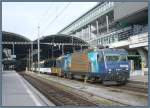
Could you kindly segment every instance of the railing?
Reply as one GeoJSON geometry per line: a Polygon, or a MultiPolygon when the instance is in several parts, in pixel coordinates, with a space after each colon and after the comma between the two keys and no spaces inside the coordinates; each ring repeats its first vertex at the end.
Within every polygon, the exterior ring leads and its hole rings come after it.
{"type": "MultiPolygon", "coordinates": [[[[101,45],[107,45],[113,43],[117,41],[122,41],[130,39],[130,37],[133,37],[133,41],[136,37],[137,38],[138,35],[142,33],[148,32],[148,26],[146,25],[147,26],[143,25],[136,25],[127,27],[124,28],[116,31],[112,31],[101,34],[96,38],[92,40],[87,41],[90,43],[95,43],[96,40],[98,45],[100,44],[101,45]],[[134,37],[132,36],[137,35],[134,37]]],[[[140,36],[139,38],[138,36],[138,42],[140,42],[148,40],[146,37],[144,37],[140,36]]]]}
{"type": "Polygon", "coordinates": [[[142,33],[144,34],[139,34],[131,37],[129,38],[130,44],[135,44],[148,42],[148,33],[142,33]]]}
{"type": "Polygon", "coordinates": [[[114,42],[123,40],[127,40],[129,37],[130,36],[133,34],[132,29],[132,27],[127,27],[125,28],[124,28],[120,30],[109,33],[108,32],[104,34],[100,35],[100,36],[93,40],[89,41],[90,42],[92,43],[92,41],[97,41],[98,46],[99,44],[102,45],[106,45],[114,42]]]}
{"type": "Polygon", "coordinates": [[[129,29],[121,31],[123,32],[118,33],[118,41],[125,40],[127,40],[132,34],[133,36],[133,29],[131,28],[129,29]]]}
{"type": "Polygon", "coordinates": [[[134,35],[135,35],[143,33],[148,32],[148,25],[133,25],[133,29],[134,35]]]}

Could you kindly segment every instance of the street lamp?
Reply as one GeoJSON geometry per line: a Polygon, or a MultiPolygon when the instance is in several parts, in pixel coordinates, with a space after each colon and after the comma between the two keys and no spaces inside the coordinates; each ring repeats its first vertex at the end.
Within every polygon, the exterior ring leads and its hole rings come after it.
{"type": "Polygon", "coordinates": [[[39,37],[40,39],[39,35],[39,32],[40,26],[38,24],[38,73],[40,70],[40,42],[39,37]]]}

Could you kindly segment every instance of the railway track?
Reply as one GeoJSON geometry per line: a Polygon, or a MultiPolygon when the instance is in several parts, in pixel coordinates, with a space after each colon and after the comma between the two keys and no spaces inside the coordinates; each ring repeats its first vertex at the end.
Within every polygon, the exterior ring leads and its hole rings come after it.
{"type": "MultiPolygon", "coordinates": [[[[99,82],[87,82],[87,84],[92,84],[92,86],[99,87],[107,88],[111,90],[114,89],[120,91],[121,90],[127,92],[133,92],[135,94],[143,95],[144,96],[148,96],[148,85],[144,83],[134,82],[127,82],[127,84],[123,85],[115,85],[107,86],[103,85],[99,82]]],[[[83,80],[75,79],[76,81],[83,82],[83,80]]],[[[73,81],[75,80],[67,79],[73,81]]]]}
{"type": "Polygon", "coordinates": [[[64,90],[55,86],[55,84],[46,83],[46,82],[42,80],[28,75],[24,73],[21,73],[23,74],[19,74],[21,75],[32,85],[37,89],[46,97],[57,106],[71,105],[76,106],[97,106],[96,104],[87,100],[86,100],[83,98],[77,95],[64,90]]]}
{"type": "MultiPolygon", "coordinates": [[[[109,91],[116,91],[114,90],[118,91],[131,92],[129,93],[137,94],[141,96],[148,96],[148,85],[147,84],[143,84],[136,82],[127,82],[127,84],[123,85],[115,85],[107,86],[100,84],[102,83],[96,82],[88,82],[86,83],[96,87],[101,87],[106,88],[111,90],[109,91]]],[[[66,79],[65,77],[65,79],[73,82],[76,81],[83,82],[83,80],[77,79],[71,80],[73,79],[66,79]]],[[[52,77],[56,77],[58,76],[54,76],[52,77]]]]}
{"type": "MultiPolygon", "coordinates": [[[[125,85],[119,85],[111,86],[107,86],[103,85],[100,83],[98,83],[88,82],[86,83],[91,85],[92,83],[92,86],[106,88],[110,90],[111,91],[113,91],[120,92],[118,91],[123,92],[127,92],[132,94],[136,94],[140,96],[146,96],[147,98],[148,94],[148,85],[147,84],[135,83],[136,82],[132,83],[134,82],[129,82],[125,85]]],[[[76,84],[76,81],[82,82],[84,81],[76,79],[74,80],[64,78],[67,80],[72,81],[70,82],[75,82],[76,84]]],[[[56,76],[51,76],[54,77],[58,77],[56,76]]],[[[64,79],[63,77],[62,79],[64,79]]]]}
{"type": "MultiPolygon", "coordinates": [[[[108,98],[106,93],[106,98],[102,93],[102,96],[97,95],[93,95],[93,93],[89,93],[89,92],[82,91],[83,88],[84,90],[84,86],[78,89],[78,84],[82,86],[81,81],[68,79],[64,78],[61,78],[56,76],[52,76],[50,77],[49,75],[39,74],[38,75],[34,73],[25,73],[28,75],[39,79],[42,80],[46,81],[48,83],[52,83],[49,85],[56,85],[56,86],[61,88],[61,89],[65,90],[65,91],[78,96],[78,97],[88,101],[91,103],[93,103],[98,106],[128,106],[132,105],[134,106],[135,104],[139,105],[146,105],[146,103],[147,103],[145,99],[147,99],[148,95],[147,93],[135,92],[132,90],[127,90],[123,89],[123,85],[121,89],[119,85],[119,89],[117,86],[103,86],[102,84],[98,83],[94,83],[90,84],[89,82],[85,84],[87,85],[85,86],[92,86],[98,89],[98,88],[102,89],[100,88],[106,89],[106,91],[114,93],[122,94],[126,94],[126,92],[129,96],[131,93],[131,98],[135,97],[135,100],[129,102],[127,101],[126,100],[126,96],[121,98],[121,100],[115,99],[116,98],[112,99],[111,97],[108,98]],[[74,84],[75,82],[75,88],[68,85],[68,84],[64,86],[64,82],[70,82],[74,84]],[[65,80],[62,84],[61,81],[61,80],[65,80]],[[133,103],[134,101],[135,103],[134,105],[133,103]],[[137,98],[140,97],[142,98],[137,98]],[[124,99],[125,97],[125,100],[122,99],[124,99]],[[138,100],[140,99],[141,101],[138,100]],[[142,104],[139,104],[140,103],[142,104]]],[[[113,93],[112,95],[109,96],[113,96],[113,93]]]]}
{"type": "Polygon", "coordinates": [[[125,84],[127,85],[117,86],[112,86],[112,88],[123,90],[126,91],[124,90],[129,91],[131,91],[135,93],[136,92],[137,93],[146,94],[144,95],[148,94],[148,85],[144,85],[129,83],[125,84]]]}
{"type": "Polygon", "coordinates": [[[118,92],[124,92],[137,95],[145,97],[148,97],[148,85],[145,84],[143,85],[136,83],[131,83],[129,82],[125,85],[115,85],[107,86],[103,85],[100,83],[93,83],[89,82],[88,84],[92,84],[92,86],[98,87],[102,88],[100,87],[105,88],[106,88],[111,91],[118,92]]]}

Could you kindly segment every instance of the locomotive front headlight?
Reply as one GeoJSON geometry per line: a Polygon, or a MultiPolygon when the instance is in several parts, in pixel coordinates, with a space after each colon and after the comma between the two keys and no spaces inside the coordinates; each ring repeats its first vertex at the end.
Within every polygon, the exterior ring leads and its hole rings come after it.
{"type": "Polygon", "coordinates": [[[108,73],[111,74],[110,70],[108,73]]]}
{"type": "Polygon", "coordinates": [[[118,71],[122,69],[116,69],[118,71]]]}
{"type": "Polygon", "coordinates": [[[113,70],[109,69],[107,70],[110,72],[113,70]]]}
{"type": "Polygon", "coordinates": [[[111,74],[112,70],[113,69],[108,69],[108,73],[111,74]]]}

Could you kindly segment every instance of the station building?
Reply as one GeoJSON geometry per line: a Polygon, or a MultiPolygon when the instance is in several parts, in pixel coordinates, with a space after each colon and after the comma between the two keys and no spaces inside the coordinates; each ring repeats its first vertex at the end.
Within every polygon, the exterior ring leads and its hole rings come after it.
{"type": "Polygon", "coordinates": [[[85,41],[89,43],[92,46],[97,46],[99,45],[108,46],[111,48],[123,48],[127,50],[129,54],[128,59],[132,61],[132,69],[135,70],[143,70],[147,75],[148,69],[148,2],[100,2],[95,6],[77,19],[64,28],[57,33],[60,34],[64,34],[74,36],[80,38],[85,41]]]}

